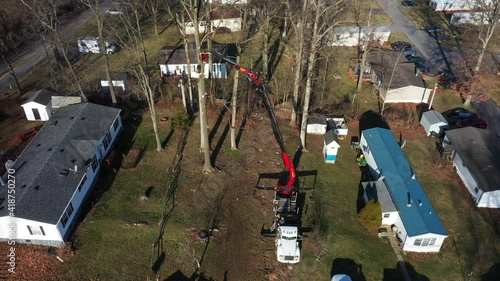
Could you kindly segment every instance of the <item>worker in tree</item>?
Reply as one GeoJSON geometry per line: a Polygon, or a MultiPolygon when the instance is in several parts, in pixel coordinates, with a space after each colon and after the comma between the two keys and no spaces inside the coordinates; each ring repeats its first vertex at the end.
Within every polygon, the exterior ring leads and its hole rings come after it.
{"type": "Polygon", "coordinates": [[[366,159],[365,159],[363,154],[361,154],[357,157],[356,161],[358,164],[358,166],[366,166],[367,164],[366,159]]]}

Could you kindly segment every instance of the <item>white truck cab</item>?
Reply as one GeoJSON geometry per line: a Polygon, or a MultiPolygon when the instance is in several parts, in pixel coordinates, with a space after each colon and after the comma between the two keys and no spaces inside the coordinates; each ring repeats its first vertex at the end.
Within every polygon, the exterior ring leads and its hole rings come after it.
{"type": "Polygon", "coordinates": [[[295,226],[279,226],[277,229],[276,238],[277,260],[282,263],[298,263],[300,260],[300,249],[298,232],[298,228],[295,226]]]}

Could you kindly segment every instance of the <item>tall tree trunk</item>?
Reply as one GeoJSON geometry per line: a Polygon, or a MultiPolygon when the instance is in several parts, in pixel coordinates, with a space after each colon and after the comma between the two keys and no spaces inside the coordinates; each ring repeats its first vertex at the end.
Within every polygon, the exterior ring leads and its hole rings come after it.
{"type": "MultiPolygon", "coordinates": [[[[235,74],[233,78],[233,87],[231,105],[231,119],[230,132],[231,146],[231,150],[238,150],[236,140],[236,131],[235,126],[236,128],[237,108],[237,101],[238,89],[239,75],[239,71],[235,71],[235,74]]],[[[237,53],[236,62],[239,66],[240,61],[241,45],[237,43],[237,53]]]]}
{"type": "MultiPolygon", "coordinates": [[[[208,52],[208,72],[210,95],[210,102],[212,106],[215,102],[214,85],[213,61],[213,57],[212,52],[213,44],[211,32],[212,32],[212,24],[210,16],[207,21],[207,29],[206,29],[208,36],[207,42],[208,52]]],[[[210,11],[208,11],[208,14],[210,14],[210,11]]]]}
{"type": "Polygon", "coordinates": [[[372,1],[370,0],[369,3],[370,6],[367,21],[367,29],[364,35],[366,36],[365,41],[363,45],[362,53],[362,57],[359,69],[360,72],[359,72],[357,84],[357,90],[361,92],[363,82],[363,78],[364,74],[366,61],[369,51],[370,34],[365,34],[370,31],[371,17],[373,8],[372,3],[372,1]]]}
{"type": "Polygon", "coordinates": [[[300,88],[301,84],[302,76],[303,60],[305,56],[303,53],[305,41],[304,34],[303,30],[305,25],[306,13],[308,2],[308,0],[304,0],[302,6],[302,13],[299,17],[298,24],[294,25],[296,40],[299,44],[296,59],[295,71],[294,80],[292,106],[292,111],[290,123],[290,126],[297,127],[297,114],[300,109],[300,106],[298,102],[300,88]]]}
{"type": "Polygon", "coordinates": [[[105,69],[106,77],[109,87],[113,106],[117,103],[115,87],[114,88],[113,82],[110,71],[109,57],[106,46],[103,31],[103,20],[100,7],[101,3],[100,4],[101,0],[95,0],[95,8],[91,8],[94,14],[96,20],[98,31],[100,48],[104,54],[105,64],[105,69]]]}
{"type": "Polygon", "coordinates": [[[316,60],[316,51],[318,39],[318,29],[321,12],[319,7],[322,7],[322,1],[318,0],[316,4],[315,11],[315,16],[311,43],[309,57],[309,62],[307,70],[307,77],[303,108],[302,113],[302,118],[300,134],[301,144],[304,149],[306,149],[306,133],[308,114],[310,99],[312,91],[312,81],[316,60]]]}
{"type": "Polygon", "coordinates": [[[207,109],[206,104],[205,78],[204,73],[204,63],[201,58],[201,43],[199,28],[199,22],[196,16],[193,21],[195,29],[195,36],[196,51],[198,62],[200,69],[198,84],[199,111],[200,123],[200,135],[201,143],[200,150],[204,153],[204,158],[203,173],[211,173],[214,169],[211,163],[210,154],[210,147],[208,135],[207,109]]]}
{"type": "Polygon", "coordinates": [[[11,75],[14,80],[17,89],[18,95],[21,95],[22,93],[22,89],[19,82],[16,74],[15,71],[10,62],[4,55],[3,52],[0,52],[0,55],[2,59],[7,65],[9,69],[9,74],[11,75]]]}

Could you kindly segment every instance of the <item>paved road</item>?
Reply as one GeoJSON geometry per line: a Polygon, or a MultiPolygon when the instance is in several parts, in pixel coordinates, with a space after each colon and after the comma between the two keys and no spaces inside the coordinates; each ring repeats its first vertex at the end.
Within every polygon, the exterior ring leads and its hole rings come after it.
{"type": "MultiPolygon", "coordinates": [[[[46,57],[42,41],[40,40],[27,50],[21,54],[12,62],[11,62],[18,79],[30,71],[32,67],[36,65],[46,57]]],[[[66,25],[62,28],[62,32],[64,39],[68,39],[80,28],[92,18],[92,12],[88,11],[84,11],[82,14],[66,25]]],[[[10,86],[15,87],[15,83],[12,77],[9,73],[9,69],[5,64],[0,69],[0,100],[7,89],[8,91],[10,86]]]]}
{"type": "Polygon", "coordinates": [[[466,75],[461,64],[462,56],[454,49],[440,44],[439,40],[430,35],[424,30],[417,29],[413,22],[401,11],[401,6],[397,3],[391,0],[376,0],[381,7],[391,18],[393,22],[391,27],[391,31],[404,33],[410,40],[417,50],[417,55],[424,57],[432,69],[430,74],[432,75],[441,72],[441,71],[451,73],[458,77],[462,77],[466,75]]]}

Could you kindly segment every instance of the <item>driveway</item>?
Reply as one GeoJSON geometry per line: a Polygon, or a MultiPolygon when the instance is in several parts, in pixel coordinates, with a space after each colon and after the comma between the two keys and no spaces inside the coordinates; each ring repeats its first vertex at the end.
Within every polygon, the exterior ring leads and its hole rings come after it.
{"type": "Polygon", "coordinates": [[[490,99],[490,100],[483,102],[478,103],[474,103],[474,107],[475,107],[479,116],[486,120],[488,123],[488,130],[489,130],[494,133],[498,136],[500,137],[500,109],[496,103],[490,99]]]}
{"type": "Polygon", "coordinates": [[[443,46],[438,39],[430,35],[424,30],[417,29],[413,22],[401,11],[401,5],[391,0],[376,0],[381,7],[391,18],[393,22],[392,26],[390,27],[392,32],[402,32],[409,38],[415,49],[417,49],[417,55],[424,57],[431,68],[431,76],[441,72],[448,72],[458,78],[462,77],[467,74],[462,65],[463,58],[458,51],[447,46],[443,46]]]}

